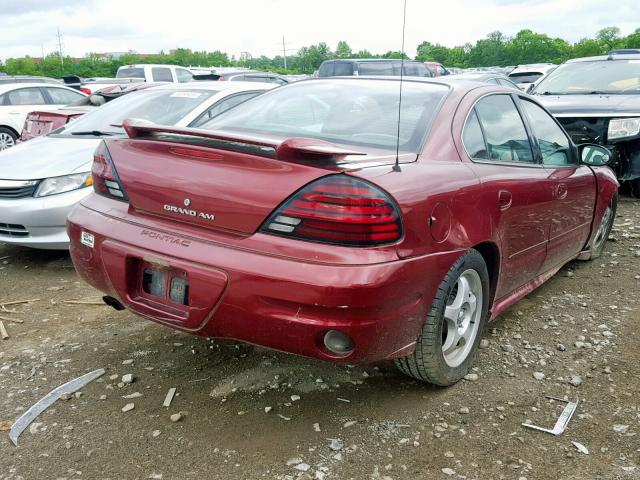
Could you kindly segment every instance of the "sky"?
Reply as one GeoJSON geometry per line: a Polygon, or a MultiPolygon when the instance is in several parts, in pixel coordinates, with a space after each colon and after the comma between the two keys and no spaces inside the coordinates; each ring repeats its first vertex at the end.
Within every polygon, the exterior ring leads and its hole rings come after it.
{"type": "MultiPolygon", "coordinates": [[[[64,54],[78,57],[90,52],[119,52],[132,50],[141,53],[155,53],[179,47],[195,50],[220,50],[237,57],[243,52],[271,57],[282,53],[282,38],[284,34],[288,55],[303,46],[325,41],[333,50],[339,40],[346,40],[354,51],[365,49],[377,54],[400,49],[402,42],[402,16],[403,0],[236,0],[214,1],[182,0],[178,1],[112,0],[0,0],[0,59],[47,54],[57,50],[57,27],[61,31],[64,54]]],[[[525,28],[574,42],[584,37],[592,37],[600,28],[618,26],[624,35],[640,27],[638,0],[616,0],[614,4],[598,0],[407,0],[405,50],[410,57],[415,55],[417,45],[423,41],[442,44],[449,47],[475,41],[497,29],[510,36],[525,28]]]]}

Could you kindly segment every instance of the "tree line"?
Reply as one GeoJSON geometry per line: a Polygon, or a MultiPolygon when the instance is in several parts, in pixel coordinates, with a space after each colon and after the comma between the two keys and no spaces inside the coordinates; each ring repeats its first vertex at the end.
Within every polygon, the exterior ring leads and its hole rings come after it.
{"type": "MultiPolygon", "coordinates": [[[[167,53],[141,56],[134,51],[115,57],[104,58],[96,54],[88,54],[80,59],[65,57],[61,60],[58,54],[54,53],[37,60],[30,57],[7,59],[4,63],[0,62],[0,71],[10,75],[39,75],[51,77],[60,77],[64,75],[77,75],[81,77],[114,77],[119,66],[140,63],[153,63],[208,67],[212,66],[239,67],[293,74],[297,73],[312,74],[324,60],[346,58],[401,58],[402,52],[393,50],[382,54],[375,54],[367,50],[353,51],[346,41],[339,41],[334,51],[324,42],[300,48],[295,54],[286,57],[286,70],[283,56],[269,57],[265,56],[255,57],[245,53],[238,58],[217,50],[212,52],[191,50],[179,48],[167,53]]],[[[560,63],[571,58],[605,54],[612,49],[633,48],[640,49],[640,27],[627,36],[622,36],[618,27],[608,27],[601,30],[592,38],[584,38],[573,44],[561,38],[554,38],[526,29],[520,31],[514,36],[507,36],[499,31],[493,32],[474,44],[468,43],[460,46],[450,47],[425,41],[418,45],[415,59],[421,61],[437,61],[447,66],[461,68],[516,65],[530,63],[560,63]]]]}

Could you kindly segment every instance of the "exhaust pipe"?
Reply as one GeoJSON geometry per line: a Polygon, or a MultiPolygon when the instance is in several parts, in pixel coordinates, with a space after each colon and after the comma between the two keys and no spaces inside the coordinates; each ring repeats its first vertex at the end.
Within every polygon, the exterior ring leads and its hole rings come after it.
{"type": "Polygon", "coordinates": [[[102,299],[106,305],[107,305],[113,308],[118,311],[124,310],[126,308],[125,307],[120,301],[113,297],[109,296],[103,296],[102,299]]]}

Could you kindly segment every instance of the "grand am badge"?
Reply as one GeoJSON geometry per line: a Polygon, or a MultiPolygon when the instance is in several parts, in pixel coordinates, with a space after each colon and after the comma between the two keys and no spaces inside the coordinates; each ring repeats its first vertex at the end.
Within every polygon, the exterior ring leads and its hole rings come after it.
{"type": "MultiPolygon", "coordinates": [[[[175,206],[176,205],[165,204],[162,208],[166,211],[192,217],[194,217],[209,221],[215,221],[215,215],[209,213],[201,212],[192,209],[175,206]]],[[[183,203],[186,207],[190,206],[191,202],[189,199],[185,199],[183,203]]]]}

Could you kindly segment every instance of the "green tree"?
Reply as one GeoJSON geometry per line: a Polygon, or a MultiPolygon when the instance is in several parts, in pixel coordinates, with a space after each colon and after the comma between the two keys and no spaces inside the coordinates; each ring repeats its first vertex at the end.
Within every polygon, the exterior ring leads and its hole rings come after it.
{"type": "Polygon", "coordinates": [[[336,47],[335,53],[335,57],[340,59],[351,58],[353,54],[351,47],[350,47],[346,41],[339,41],[336,47]]]}

